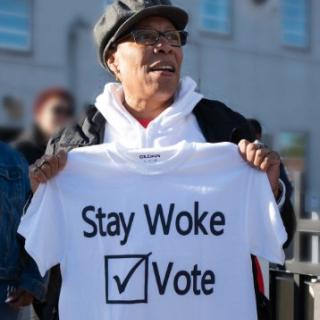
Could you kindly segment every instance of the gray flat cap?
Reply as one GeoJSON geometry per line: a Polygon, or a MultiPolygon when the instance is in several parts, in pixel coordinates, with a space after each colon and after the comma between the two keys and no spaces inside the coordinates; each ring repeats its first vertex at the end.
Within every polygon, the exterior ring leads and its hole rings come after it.
{"type": "Polygon", "coordinates": [[[128,32],[137,23],[143,19],[150,16],[160,16],[169,19],[175,26],[179,30],[183,30],[186,26],[188,22],[188,16],[187,12],[180,8],[172,5],[171,0],[116,0],[110,5],[108,5],[104,13],[94,27],[94,35],[98,51],[99,59],[102,66],[108,70],[108,68],[105,62],[105,56],[112,43],[128,32]]]}

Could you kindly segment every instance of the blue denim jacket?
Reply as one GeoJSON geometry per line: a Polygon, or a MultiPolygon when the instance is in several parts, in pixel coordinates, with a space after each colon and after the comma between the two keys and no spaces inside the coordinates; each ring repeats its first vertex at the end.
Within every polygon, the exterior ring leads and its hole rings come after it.
{"type": "Polygon", "coordinates": [[[24,241],[17,233],[17,229],[23,212],[23,208],[30,192],[28,176],[28,165],[20,154],[12,149],[7,145],[0,142],[0,282],[10,282],[15,283],[17,287],[24,289],[33,294],[36,299],[43,301],[45,294],[45,289],[44,282],[35,263],[29,255],[24,251],[24,241]]]}

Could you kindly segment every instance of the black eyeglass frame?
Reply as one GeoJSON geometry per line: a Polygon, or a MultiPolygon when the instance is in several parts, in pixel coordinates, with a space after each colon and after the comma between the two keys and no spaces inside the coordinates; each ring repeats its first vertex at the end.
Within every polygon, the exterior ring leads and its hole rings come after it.
{"type": "Polygon", "coordinates": [[[117,39],[111,46],[111,48],[115,49],[117,45],[123,41],[128,38],[132,38],[136,43],[146,45],[150,45],[150,46],[154,45],[159,41],[161,36],[163,36],[170,45],[174,47],[181,47],[187,44],[188,32],[184,30],[172,30],[163,32],[153,29],[135,29],[137,30],[133,30],[127,34],[117,39]],[[157,36],[156,40],[152,43],[145,44],[137,41],[137,33],[143,31],[149,31],[156,32],[157,36]],[[179,45],[175,45],[171,44],[169,39],[166,36],[166,34],[171,33],[175,32],[179,33],[180,37],[181,44],[179,45]]]}

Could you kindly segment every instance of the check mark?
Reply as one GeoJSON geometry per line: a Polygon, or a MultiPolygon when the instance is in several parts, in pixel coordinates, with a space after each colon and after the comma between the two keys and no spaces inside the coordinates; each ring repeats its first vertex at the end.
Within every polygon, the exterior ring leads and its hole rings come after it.
{"type": "Polygon", "coordinates": [[[130,270],[127,275],[123,280],[122,283],[118,275],[113,277],[117,284],[120,295],[121,294],[124,292],[130,279],[139,266],[145,261],[146,257],[150,256],[151,255],[151,251],[149,254],[145,256],[138,260],[138,261],[130,270]]]}

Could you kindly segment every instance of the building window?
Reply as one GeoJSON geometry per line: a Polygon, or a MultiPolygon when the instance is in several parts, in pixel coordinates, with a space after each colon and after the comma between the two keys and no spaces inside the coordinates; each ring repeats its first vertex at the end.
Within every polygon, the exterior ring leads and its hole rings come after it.
{"type": "Polygon", "coordinates": [[[308,46],[309,42],[308,31],[308,7],[307,0],[282,0],[282,39],[283,43],[290,46],[299,47],[303,48],[308,46]]]}
{"type": "Polygon", "coordinates": [[[201,23],[201,27],[203,30],[217,32],[217,33],[226,34],[230,33],[231,29],[231,25],[230,21],[231,17],[230,6],[230,0],[201,0],[201,10],[200,15],[201,23]]]}
{"type": "Polygon", "coordinates": [[[31,46],[31,5],[30,0],[0,0],[0,47],[2,48],[18,50],[29,50],[31,46]]]}

